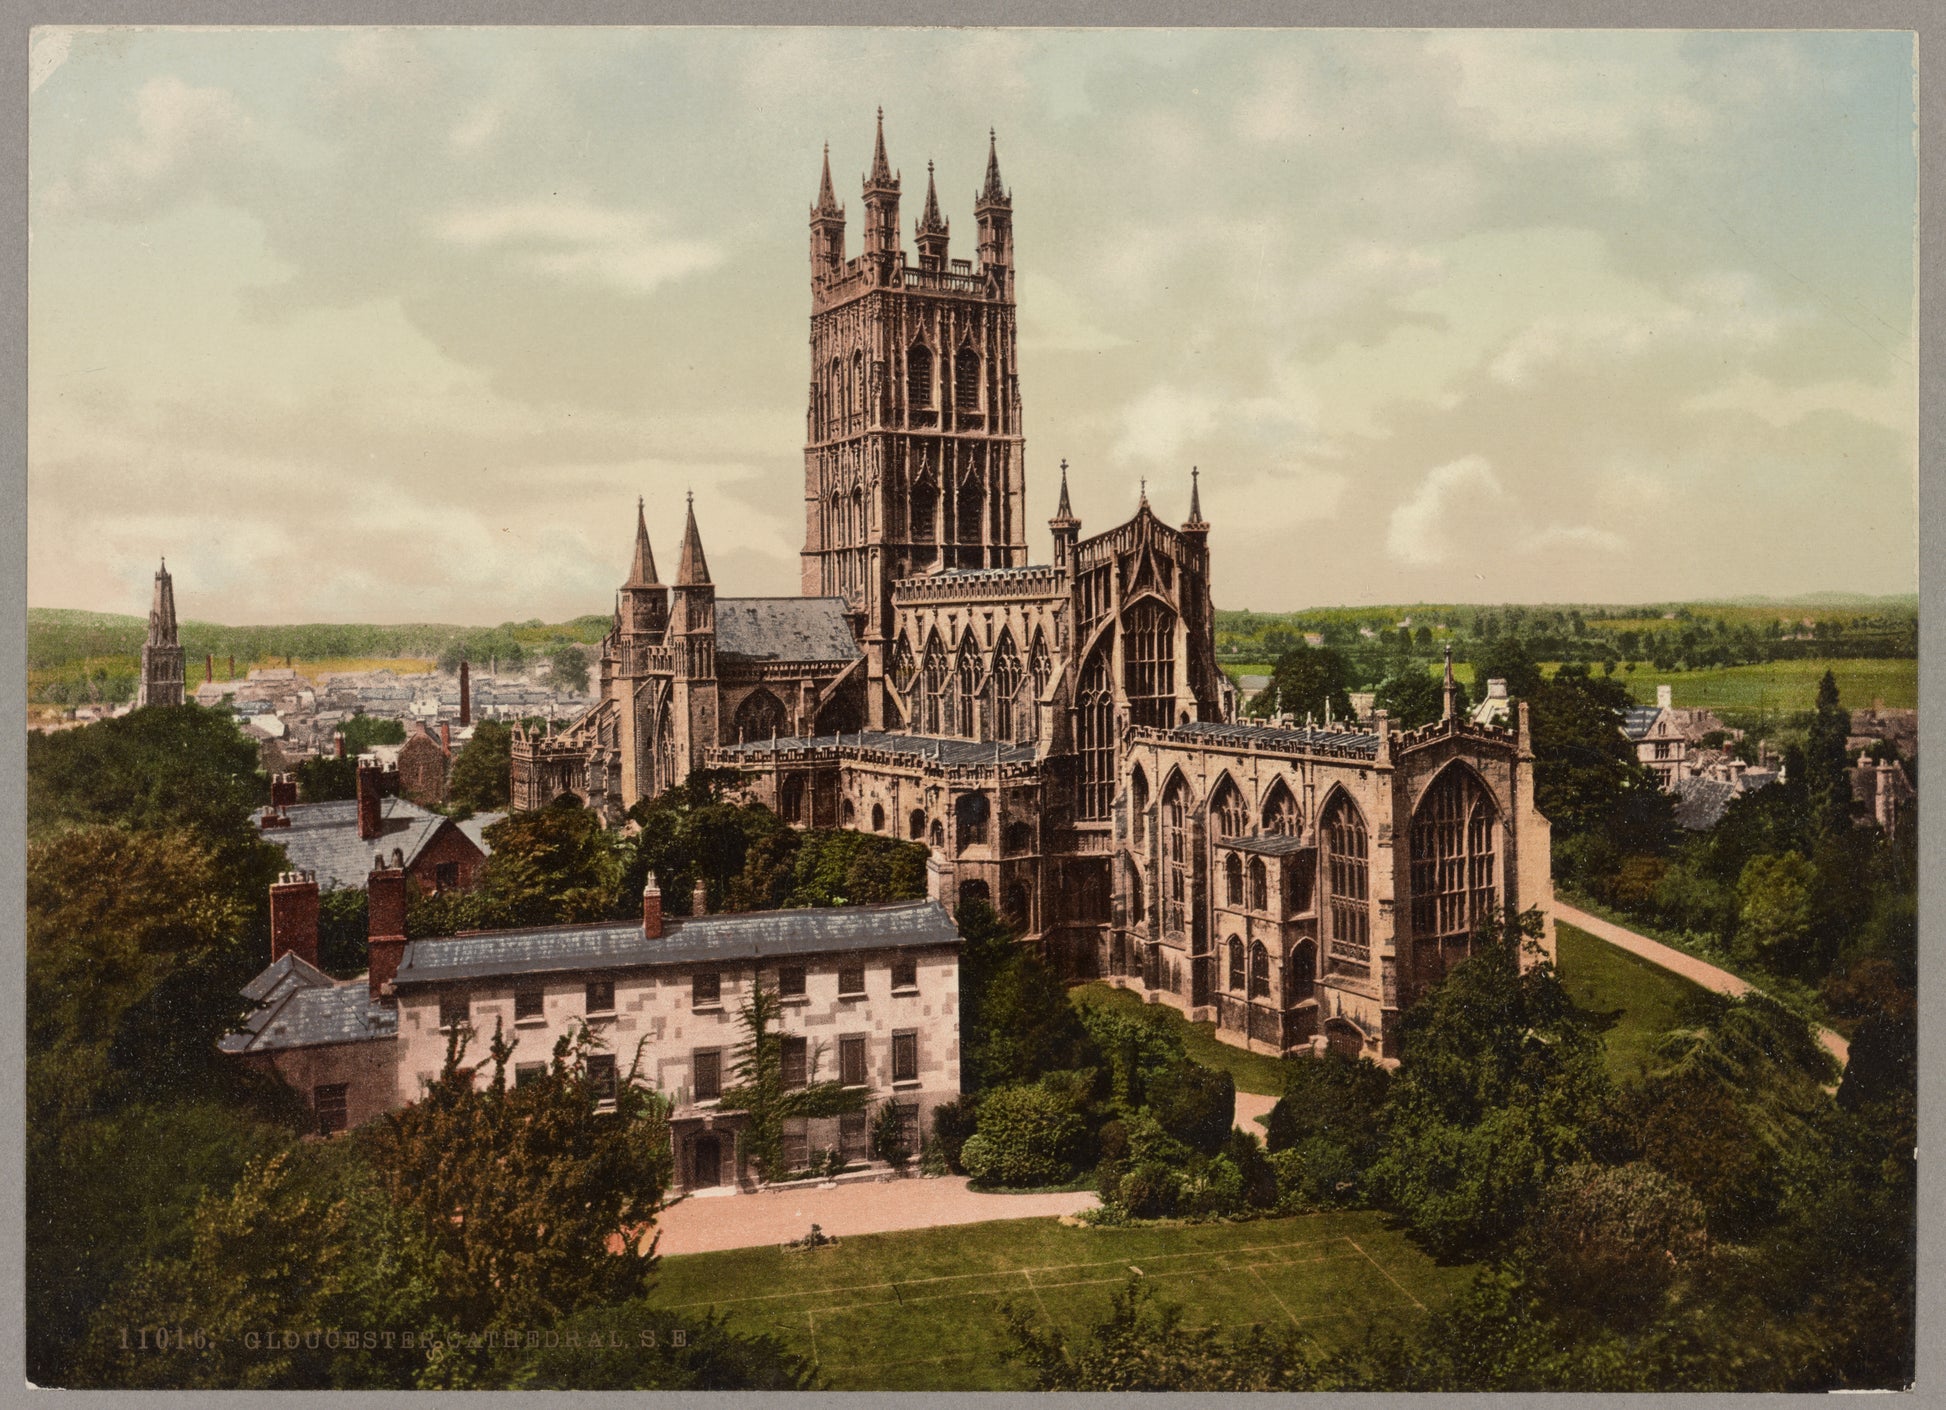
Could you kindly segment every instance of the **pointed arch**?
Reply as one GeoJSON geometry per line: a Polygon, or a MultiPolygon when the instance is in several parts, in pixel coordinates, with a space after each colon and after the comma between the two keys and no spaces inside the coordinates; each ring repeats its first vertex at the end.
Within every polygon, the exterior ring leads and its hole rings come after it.
{"type": "Polygon", "coordinates": [[[1130,802],[1130,833],[1132,846],[1139,849],[1145,845],[1150,794],[1145,772],[1138,763],[1132,767],[1130,774],[1129,794],[1130,802]]]}
{"type": "Polygon", "coordinates": [[[902,633],[895,643],[891,665],[891,673],[894,686],[900,695],[909,697],[918,673],[918,664],[907,638],[902,633]]]}
{"type": "Polygon", "coordinates": [[[1328,957],[1333,969],[1369,974],[1370,963],[1369,835],[1363,814],[1347,793],[1335,787],[1320,815],[1320,840],[1324,858],[1324,877],[1327,895],[1328,957]]]}
{"type": "Polygon", "coordinates": [[[1084,668],[1075,707],[1075,736],[1080,768],[1078,815],[1085,820],[1102,820],[1108,818],[1114,779],[1113,697],[1106,650],[1097,650],[1084,668]]]}
{"type": "Polygon", "coordinates": [[[1226,770],[1219,777],[1218,783],[1211,793],[1210,814],[1215,834],[1224,839],[1245,836],[1249,830],[1249,810],[1241,790],[1226,770]]]}
{"type": "Polygon", "coordinates": [[[1248,902],[1250,909],[1260,912],[1269,911],[1269,904],[1266,865],[1261,857],[1252,857],[1248,869],[1248,883],[1249,887],[1248,902]]]}
{"type": "Polygon", "coordinates": [[[934,361],[931,349],[922,340],[915,340],[907,349],[906,360],[908,409],[915,412],[929,410],[933,405],[934,361]]]}
{"type": "Polygon", "coordinates": [[[915,807],[909,814],[907,839],[914,841],[921,841],[925,839],[927,819],[924,809],[915,807]]]}
{"type": "Polygon", "coordinates": [[[865,387],[865,361],[862,349],[854,351],[851,362],[849,410],[853,416],[862,418],[866,410],[865,387]]]}
{"type": "Polygon", "coordinates": [[[959,485],[955,509],[956,540],[961,544],[979,544],[985,541],[985,487],[977,471],[965,477],[959,485]]]}
{"type": "Polygon", "coordinates": [[[761,741],[786,736],[790,733],[787,714],[781,702],[767,689],[760,687],[751,692],[737,707],[732,724],[732,734],[738,743],[761,741]]]}
{"type": "Polygon", "coordinates": [[[1270,971],[1268,951],[1262,941],[1254,941],[1250,948],[1248,997],[1253,998],[1267,998],[1270,994],[1270,971]]]}
{"type": "Polygon", "coordinates": [[[1193,793],[1180,770],[1172,770],[1163,788],[1160,821],[1161,832],[1163,916],[1165,933],[1180,936],[1188,932],[1188,894],[1192,863],[1190,826],[1194,811],[1193,793]]]}
{"type": "Polygon", "coordinates": [[[921,667],[922,709],[919,713],[923,732],[931,734],[943,733],[950,683],[950,675],[943,646],[936,629],[928,636],[921,667]]]}
{"type": "Polygon", "coordinates": [[[979,411],[979,395],[981,378],[980,357],[969,340],[961,344],[954,358],[955,410],[961,414],[970,414],[979,411]]]}
{"type": "Polygon", "coordinates": [[[1244,901],[1244,872],[1241,858],[1234,852],[1226,852],[1223,863],[1225,883],[1225,904],[1234,908],[1242,908],[1244,901]]]}
{"type": "Polygon", "coordinates": [[[1175,714],[1175,613],[1155,597],[1143,597],[1122,612],[1120,626],[1124,660],[1125,692],[1128,698],[1131,723],[1168,728],[1175,714]]]}
{"type": "Polygon", "coordinates": [[[989,674],[989,694],[992,723],[991,738],[1011,742],[1015,737],[1015,719],[1022,703],[1020,699],[1024,675],[1010,629],[1003,628],[993,649],[989,674]]]}
{"type": "Polygon", "coordinates": [[[1466,943],[1476,925],[1494,912],[1497,900],[1498,810],[1487,787],[1472,768],[1456,759],[1440,772],[1422,794],[1413,814],[1410,830],[1413,932],[1419,937],[1466,943]]]}
{"type": "Polygon", "coordinates": [[[1228,976],[1228,987],[1232,992],[1243,993],[1246,986],[1246,966],[1244,946],[1240,938],[1232,935],[1227,942],[1228,976]]]}
{"type": "Polygon", "coordinates": [[[936,541],[939,494],[937,481],[929,467],[923,467],[912,481],[908,496],[907,538],[913,543],[930,543],[936,541]]]}
{"type": "Polygon", "coordinates": [[[962,637],[955,665],[953,694],[955,703],[953,732],[965,739],[979,739],[977,708],[982,692],[982,685],[979,656],[971,630],[962,637]]]}
{"type": "Polygon", "coordinates": [[[1267,791],[1261,814],[1262,833],[1267,836],[1298,837],[1302,830],[1302,820],[1294,795],[1284,779],[1276,778],[1267,791]]]}

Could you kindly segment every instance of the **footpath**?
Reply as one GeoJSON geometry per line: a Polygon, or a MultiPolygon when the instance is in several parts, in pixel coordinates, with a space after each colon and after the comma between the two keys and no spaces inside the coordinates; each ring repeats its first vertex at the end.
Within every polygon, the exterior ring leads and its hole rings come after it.
{"type": "MultiPolygon", "coordinates": [[[[1737,976],[1667,945],[1608,921],[1557,899],[1552,907],[1556,918],[1714,992],[1735,997],[1753,991],[1753,986],[1737,976]]],[[[1833,1030],[1820,1026],[1817,1031],[1820,1042],[1842,1066],[1848,1061],[1848,1042],[1833,1030]]]]}

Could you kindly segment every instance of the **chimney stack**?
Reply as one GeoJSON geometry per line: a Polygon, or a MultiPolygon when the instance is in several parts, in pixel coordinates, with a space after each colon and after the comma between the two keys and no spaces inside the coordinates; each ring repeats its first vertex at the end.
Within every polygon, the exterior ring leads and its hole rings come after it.
{"type": "Polygon", "coordinates": [[[642,918],[644,939],[660,939],[663,931],[662,897],[654,872],[649,872],[642,897],[642,918]]]}
{"type": "Polygon", "coordinates": [[[346,757],[347,749],[345,736],[342,731],[334,732],[334,747],[335,757],[342,759],[346,757]]]}
{"type": "Polygon", "coordinates": [[[278,773],[272,777],[270,791],[270,802],[280,813],[297,802],[297,787],[294,777],[288,773],[278,773]]]}
{"type": "Polygon", "coordinates": [[[441,721],[440,726],[440,740],[442,751],[450,757],[452,751],[451,727],[449,722],[441,721]]]}
{"type": "Polygon", "coordinates": [[[706,882],[700,878],[695,883],[692,895],[692,916],[703,916],[708,914],[707,888],[706,882]]]}
{"type": "Polygon", "coordinates": [[[1673,707],[1672,690],[1672,685],[1666,683],[1657,685],[1656,692],[1656,704],[1659,709],[1669,709],[1673,707]]]}
{"type": "Polygon", "coordinates": [[[380,835],[382,818],[380,791],[382,772],[378,765],[361,761],[357,764],[357,813],[360,839],[368,841],[380,835]]]}
{"type": "MultiPolygon", "coordinates": [[[[382,856],[374,854],[373,869],[368,878],[368,974],[369,996],[375,1002],[389,998],[387,991],[398,970],[406,943],[407,880],[402,864],[388,866],[382,856]]],[[[402,859],[396,848],[393,854],[396,863],[402,859]]]]}
{"type": "Polygon", "coordinates": [[[469,663],[463,659],[459,666],[459,723],[463,729],[471,724],[470,675],[469,663]]]}
{"type": "Polygon", "coordinates": [[[318,963],[318,941],[320,910],[320,889],[314,872],[298,870],[280,873],[269,893],[272,963],[288,952],[315,967],[318,963]]]}

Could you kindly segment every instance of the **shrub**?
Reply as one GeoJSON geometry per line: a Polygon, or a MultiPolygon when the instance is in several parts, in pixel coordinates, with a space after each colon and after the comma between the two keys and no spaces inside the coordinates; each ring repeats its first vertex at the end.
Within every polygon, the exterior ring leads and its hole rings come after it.
{"type": "Polygon", "coordinates": [[[975,1136],[962,1147],[961,1160],[970,1176],[982,1184],[1008,1186],[1032,1186],[1060,1182],[1073,1174],[1075,1151],[1085,1136],[1085,1123],[1060,1095],[1039,1087],[1011,1087],[992,1092],[981,1101],[975,1136]]]}
{"type": "Polygon", "coordinates": [[[1276,1173],[1270,1164],[1262,1143],[1252,1132],[1234,1129],[1225,1141],[1222,1154],[1236,1167],[1242,1179],[1244,1201],[1253,1208],[1267,1209],[1277,1204],[1278,1186],[1276,1173]]]}
{"type": "Polygon", "coordinates": [[[1164,1129],[1206,1156],[1220,1151],[1235,1121],[1235,1085],[1232,1075],[1192,1062],[1184,1062],[1152,1078],[1148,1084],[1148,1107],[1164,1129]]]}
{"type": "Polygon", "coordinates": [[[963,1096],[935,1107],[932,1117],[936,1148],[940,1149],[947,1164],[955,1173],[966,1174],[963,1164],[962,1148],[969,1137],[974,1133],[977,1105],[971,1097],[963,1096]]]}
{"type": "Polygon", "coordinates": [[[1175,1214],[1180,1200],[1181,1180],[1178,1168],[1156,1161],[1136,1165],[1120,1178],[1114,1205],[1128,1217],[1148,1219],[1167,1217],[1175,1214]]]}
{"type": "Polygon", "coordinates": [[[1182,1177],[1178,1206],[1184,1214],[1204,1218],[1231,1215],[1240,1211],[1244,1204],[1244,1180],[1236,1165],[1225,1156],[1218,1155],[1200,1164],[1182,1177]]]}
{"type": "Polygon", "coordinates": [[[1550,1299],[1601,1314],[1604,1318],[1637,1320],[1655,1310],[1672,1281],[1701,1255],[1705,1247],[1703,1207],[1686,1185],[1639,1161],[1617,1167],[1580,1163],[1561,1170],[1551,1182],[1522,1241],[1538,1288],[1550,1299]]]}
{"type": "Polygon", "coordinates": [[[881,1103],[874,1116],[870,1134],[870,1143],[872,1156],[892,1166],[895,1171],[902,1173],[913,1155],[897,1103],[888,1100],[881,1103]]]}

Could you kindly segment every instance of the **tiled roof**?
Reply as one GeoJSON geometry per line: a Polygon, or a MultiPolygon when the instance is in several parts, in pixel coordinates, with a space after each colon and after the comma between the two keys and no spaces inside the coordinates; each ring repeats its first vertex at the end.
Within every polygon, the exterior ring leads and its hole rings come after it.
{"type": "Polygon", "coordinates": [[[285,954],[262,972],[240,992],[257,1004],[239,1028],[219,1039],[218,1049],[229,1054],[391,1039],[397,1036],[397,1009],[371,1001],[367,978],[337,982],[295,955],[285,954]]]}
{"type": "Polygon", "coordinates": [[[506,975],[738,961],[905,946],[957,945],[960,939],[951,919],[938,901],[926,900],[878,905],[755,912],[666,919],[663,936],[653,940],[644,937],[639,921],[507,930],[415,941],[407,945],[394,983],[398,985],[506,975]]]}
{"type": "Polygon", "coordinates": [[[486,812],[476,814],[457,823],[458,827],[481,851],[483,855],[491,855],[491,847],[484,837],[484,831],[507,816],[506,812],[486,812]]]}
{"type": "Polygon", "coordinates": [[[389,857],[394,848],[401,851],[408,867],[448,820],[401,797],[381,799],[381,834],[369,840],[359,837],[356,800],[289,805],[290,827],[265,833],[265,839],[280,845],[294,868],[316,873],[321,890],[364,889],[375,853],[389,857]]]}
{"type": "Polygon", "coordinates": [[[1307,843],[1300,837],[1278,834],[1219,839],[1217,845],[1242,852],[1272,856],[1282,856],[1312,849],[1313,844],[1307,843]]]}
{"type": "Polygon", "coordinates": [[[844,617],[845,604],[842,598],[717,598],[715,607],[718,656],[749,660],[825,662],[856,659],[862,653],[844,617]]]}
{"type": "MultiPolygon", "coordinates": [[[[997,752],[994,744],[962,739],[868,730],[838,735],[755,741],[721,747],[720,753],[759,757],[772,752],[793,752],[842,746],[939,759],[944,764],[958,766],[992,763],[997,752]]],[[[1036,757],[1037,747],[1031,744],[1001,744],[998,748],[999,759],[1008,764],[1028,762],[1036,757]]]]}
{"type": "Polygon", "coordinates": [[[1687,776],[1677,781],[1673,790],[1676,800],[1673,813],[1678,824],[1688,831],[1702,831],[1714,827],[1730,804],[1739,794],[1738,787],[1728,782],[1701,776],[1687,776]]]}
{"type": "Polygon", "coordinates": [[[1269,741],[1287,748],[1322,748],[1342,752],[1363,752],[1376,756],[1378,736],[1368,731],[1320,728],[1298,729],[1215,722],[1191,722],[1171,727],[1170,733],[1227,744],[1248,746],[1254,741],[1269,741]]]}

